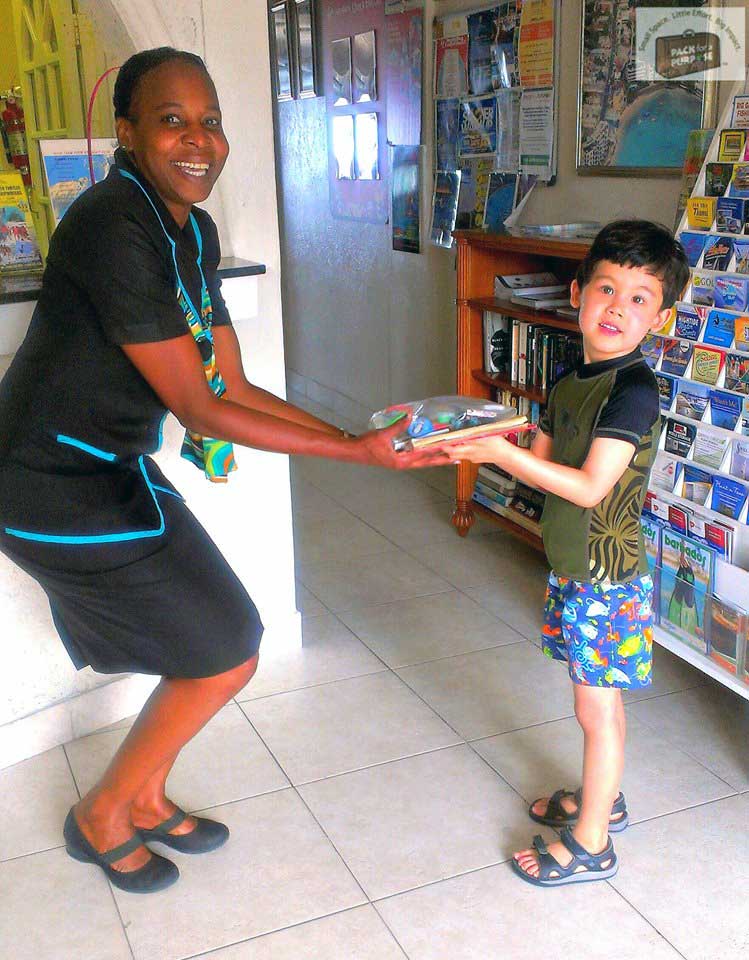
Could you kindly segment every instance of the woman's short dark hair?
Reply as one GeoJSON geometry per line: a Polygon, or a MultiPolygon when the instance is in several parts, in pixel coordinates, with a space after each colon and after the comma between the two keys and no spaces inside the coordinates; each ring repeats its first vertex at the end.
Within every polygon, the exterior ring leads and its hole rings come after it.
{"type": "Polygon", "coordinates": [[[119,69],[115,83],[113,99],[115,118],[130,118],[131,105],[139,84],[145,74],[165,63],[176,60],[195,66],[209,75],[204,62],[197,54],[165,46],[138,52],[129,58],[119,69]]]}
{"type": "Polygon", "coordinates": [[[590,280],[598,264],[602,261],[608,261],[624,267],[641,267],[661,280],[663,295],[661,309],[670,308],[680,297],[689,279],[690,274],[688,260],[684,249],[668,229],[651,221],[634,219],[614,221],[606,225],[596,236],[586,256],[578,268],[576,279],[581,290],[590,280]]]}

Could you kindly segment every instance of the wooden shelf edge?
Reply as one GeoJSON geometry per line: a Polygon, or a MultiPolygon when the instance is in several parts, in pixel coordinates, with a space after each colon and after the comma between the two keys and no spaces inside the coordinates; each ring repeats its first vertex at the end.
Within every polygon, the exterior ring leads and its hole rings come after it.
{"type": "Polygon", "coordinates": [[[542,404],[546,404],[549,392],[532,388],[528,388],[514,381],[495,375],[486,373],[483,369],[472,370],[472,376],[479,381],[500,390],[509,390],[514,394],[542,404]]]}
{"type": "Polygon", "coordinates": [[[483,297],[481,298],[469,298],[466,302],[469,307],[504,314],[523,321],[540,325],[554,327],[572,333],[580,333],[578,322],[561,316],[552,311],[528,309],[519,304],[513,303],[508,299],[492,297],[483,297]]]}
{"type": "Polygon", "coordinates": [[[561,259],[582,260],[589,251],[592,240],[580,238],[564,238],[545,236],[531,237],[492,233],[478,229],[472,230],[455,230],[453,235],[459,246],[468,243],[475,246],[482,246],[506,252],[528,253],[546,257],[555,257],[561,259]]]}
{"type": "Polygon", "coordinates": [[[516,536],[525,541],[540,552],[544,553],[543,542],[541,537],[525,527],[515,522],[509,517],[498,514],[475,501],[471,501],[470,508],[475,514],[491,520],[499,526],[511,532],[516,536]]]}

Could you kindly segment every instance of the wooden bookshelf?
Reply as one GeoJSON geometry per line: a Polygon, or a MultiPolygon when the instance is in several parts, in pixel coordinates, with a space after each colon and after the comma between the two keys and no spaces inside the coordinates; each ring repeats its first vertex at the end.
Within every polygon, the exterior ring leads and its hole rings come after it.
{"type": "MultiPolygon", "coordinates": [[[[548,271],[554,272],[562,282],[571,282],[590,245],[589,241],[544,238],[513,237],[476,230],[455,231],[457,249],[457,393],[492,400],[497,390],[507,390],[542,404],[546,403],[546,393],[498,376],[486,373],[483,368],[483,313],[488,310],[526,321],[573,332],[578,330],[576,322],[549,311],[531,309],[494,296],[494,279],[496,275],[548,271]]],[[[513,519],[511,510],[500,516],[472,501],[472,495],[478,468],[475,464],[461,463],[457,469],[456,507],[452,520],[459,535],[466,536],[477,514],[494,522],[536,547],[541,548],[541,539],[537,532],[522,526],[513,519]]]]}

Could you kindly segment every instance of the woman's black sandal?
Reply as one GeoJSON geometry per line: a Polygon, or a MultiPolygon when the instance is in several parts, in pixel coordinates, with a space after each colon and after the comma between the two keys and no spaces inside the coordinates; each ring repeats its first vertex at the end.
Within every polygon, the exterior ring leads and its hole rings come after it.
{"type": "Polygon", "coordinates": [[[74,860],[98,865],[113,885],[123,890],[134,893],[147,893],[159,891],[173,884],[179,878],[179,870],[172,861],[152,853],[150,860],[141,867],[132,871],[119,871],[110,866],[143,845],[143,840],[137,832],[126,842],[104,853],[99,853],[90,843],[82,832],[71,808],[65,822],[63,832],[67,852],[74,860]]]}
{"type": "Polygon", "coordinates": [[[160,842],[182,853],[195,854],[209,852],[223,845],[229,837],[229,829],[222,823],[205,818],[196,817],[196,827],[187,834],[175,835],[169,832],[182,823],[188,815],[178,807],[176,812],[169,818],[151,829],[138,828],[138,832],[143,841],[150,842],[160,842]]]}
{"type": "MultiPolygon", "coordinates": [[[[534,801],[529,808],[529,815],[531,819],[540,824],[557,828],[574,826],[577,822],[582,801],[582,788],[573,792],[562,789],[558,790],[549,798],[545,815],[536,814],[533,809],[543,798],[534,801]],[[577,810],[571,813],[563,807],[562,802],[567,797],[573,798],[577,805],[577,810]]],[[[624,795],[620,792],[612,805],[611,816],[617,818],[609,820],[608,833],[615,833],[623,831],[627,826],[629,822],[628,812],[624,795]]]]}
{"type": "Polygon", "coordinates": [[[595,881],[609,879],[618,872],[618,860],[610,838],[605,849],[600,854],[591,854],[577,842],[568,829],[564,828],[561,832],[561,841],[572,856],[571,862],[564,867],[549,853],[543,837],[538,835],[533,838],[533,845],[537,852],[539,865],[539,876],[535,877],[531,875],[513,858],[511,862],[512,868],[522,879],[531,884],[542,887],[560,886],[572,883],[595,881]]]}

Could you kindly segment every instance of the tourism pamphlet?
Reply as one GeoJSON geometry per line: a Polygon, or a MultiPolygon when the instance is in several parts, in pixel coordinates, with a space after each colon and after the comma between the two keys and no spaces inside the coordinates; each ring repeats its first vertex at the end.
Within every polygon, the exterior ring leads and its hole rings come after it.
{"type": "Polygon", "coordinates": [[[669,419],[666,424],[665,441],[664,448],[666,452],[682,457],[687,457],[697,432],[696,427],[691,424],[685,424],[679,421],[669,419]]]}
{"type": "Polygon", "coordinates": [[[745,275],[749,275],[749,240],[742,240],[736,239],[734,242],[735,264],[734,268],[737,274],[745,275]]]}
{"type": "Polygon", "coordinates": [[[713,386],[717,384],[718,378],[723,366],[725,355],[722,351],[697,345],[694,348],[692,370],[691,376],[694,380],[713,386]]]}
{"type": "Polygon", "coordinates": [[[728,269],[733,252],[733,238],[727,237],[715,237],[709,239],[704,252],[702,265],[704,269],[716,271],[724,271],[728,269]]]}
{"type": "Polygon", "coordinates": [[[723,233],[742,234],[746,225],[747,215],[747,200],[736,197],[722,197],[717,199],[716,206],[716,230],[723,233]]]}
{"type": "Polygon", "coordinates": [[[696,341],[699,337],[702,321],[698,308],[693,305],[682,303],[677,305],[674,329],[674,336],[696,341]]]}
{"type": "Polygon", "coordinates": [[[724,310],[713,309],[709,312],[702,340],[706,344],[728,348],[733,344],[734,335],[735,315],[724,310]]]}
{"type": "Polygon", "coordinates": [[[717,390],[712,390],[710,396],[710,412],[712,425],[728,430],[733,431],[741,414],[742,406],[741,398],[736,395],[717,390]]]}
{"type": "Polygon", "coordinates": [[[748,489],[745,485],[734,479],[715,474],[713,480],[712,495],[710,507],[713,511],[724,515],[734,520],[738,520],[747,498],[748,489]]]}
{"type": "Polygon", "coordinates": [[[714,293],[714,279],[712,275],[694,273],[692,277],[692,287],[691,291],[693,304],[698,304],[712,306],[714,293]]]}
{"type": "Polygon", "coordinates": [[[727,353],[725,364],[725,385],[726,389],[736,391],[745,394],[749,394],[749,356],[733,353],[727,353]]]}
{"type": "Polygon", "coordinates": [[[709,231],[711,228],[715,219],[716,207],[716,198],[708,197],[696,196],[698,197],[690,197],[687,201],[687,218],[690,229],[709,231]]]}
{"type": "Polygon", "coordinates": [[[749,440],[742,439],[738,439],[733,442],[730,470],[731,475],[743,481],[749,481],[749,440]]]}
{"type": "Polygon", "coordinates": [[[720,469],[726,450],[730,442],[730,438],[716,432],[705,430],[699,430],[695,439],[693,454],[693,461],[716,470],[720,469]]]}
{"type": "MultiPolygon", "coordinates": [[[[41,139],[39,144],[54,220],[57,225],[74,201],[87,189],[92,185],[89,168],[87,139],[41,139]]],[[[117,139],[92,139],[92,157],[95,183],[103,180],[114,163],[114,153],[117,146],[117,139]]]]}
{"type": "Polygon", "coordinates": [[[672,376],[658,372],[655,375],[659,393],[659,400],[661,412],[669,412],[673,401],[676,385],[678,381],[672,376]]]}
{"type": "Polygon", "coordinates": [[[677,461],[662,451],[658,451],[651,471],[650,480],[650,485],[655,488],[671,492],[673,489],[676,476],[677,461]]]}
{"type": "Polygon", "coordinates": [[[746,612],[716,596],[712,596],[710,602],[709,628],[710,648],[710,657],[722,667],[732,673],[736,673],[745,656],[746,644],[747,620],[746,612]]]}
{"type": "Polygon", "coordinates": [[[735,319],[735,328],[734,326],[735,339],[734,346],[736,350],[743,351],[749,353],[749,316],[740,316],[735,319]]]}
{"type": "Polygon", "coordinates": [[[39,269],[42,263],[31,212],[22,178],[19,172],[0,173],[0,271],[7,273],[26,272],[39,269]]]}
{"type": "Polygon", "coordinates": [[[679,391],[676,396],[675,413],[693,420],[701,420],[709,401],[710,390],[708,385],[694,383],[689,380],[681,380],[679,384],[679,391]]]}
{"type": "Polygon", "coordinates": [[[749,278],[735,275],[716,276],[714,288],[714,307],[740,312],[746,309],[749,304],[749,278]]]}
{"type": "Polygon", "coordinates": [[[699,544],[682,535],[664,527],[661,534],[661,565],[660,620],[662,626],[694,648],[703,653],[707,653],[707,641],[705,629],[705,615],[708,596],[712,593],[714,562],[714,552],[708,547],[699,544]]]}
{"type": "Polygon", "coordinates": [[[649,333],[643,340],[640,345],[640,349],[643,357],[651,368],[655,369],[662,354],[664,347],[664,338],[649,333]]]}
{"type": "Polygon", "coordinates": [[[705,247],[708,237],[705,233],[682,231],[679,237],[679,239],[686,252],[689,263],[689,265],[693,267],[697,265],[705,247]]]}
{"type": "Polygon", "coordinates": [[[692,355],[693,348],[691,343],[679,340],[670,339],[665,341],[663,357],[661,364],[661,371],[679,376],[684,375],[692,355]]]}
{"type": "Polygon", "coordinates": [[[701,505],[705,503],[709,495],[712,483],[712,475],[706,471],[687,463],[684,468],[684,472],[682,494],[683,498],[690,501],[701,505]]]}
{"type": "Polygon", "coordinates": [[[733,164],[724,162],[718,163],[715,162],[706,164],[705,177],[705,194],[708,196],[721,197],[725,194],[733,176],[733,164]]]}

